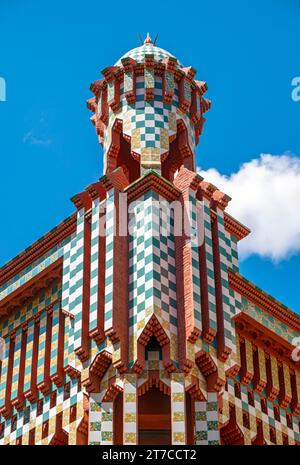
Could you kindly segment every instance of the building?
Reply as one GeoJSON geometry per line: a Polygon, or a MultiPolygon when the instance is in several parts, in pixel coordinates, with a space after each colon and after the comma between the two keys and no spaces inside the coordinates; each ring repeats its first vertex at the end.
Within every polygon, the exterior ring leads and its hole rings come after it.
{"type": "Polygon", "coordinates": [[[230,198],[196,173],[195,151],[211,102],[204,97],[207,87],[205,82],[195,80],[195,69],[183,66],[174,56],[156,46],[148,35],[143,45],[127,53],[114,65],[103,70],[103,78],[91,85],[93,96],[87,106],[93,113],[92,120],[104,152],[104,176],[72,198],[75,213],[0,269],[0,333],[2,349],[0,396],[0,444],[299,444],[300,374],[295,340],[300,336],[300,317],[239,274],[238,244],[250,231],[225,211],[230,198]]]}

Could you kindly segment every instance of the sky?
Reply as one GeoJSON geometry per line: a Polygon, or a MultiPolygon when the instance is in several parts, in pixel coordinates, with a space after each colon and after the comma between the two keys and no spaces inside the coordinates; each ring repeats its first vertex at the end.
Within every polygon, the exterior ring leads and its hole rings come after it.
{"type": "Polygon", "coordinates": [[[0,266],[16,255],[74,211],[70,198],[102,175],[102,154],[85,102],[91,95],[89,86],[106,66],[112,65],[127,51],[140,45],[139,34],[145,37],[148,30],[153,37],[159,32],[157,45],[173,54],[186,66],[192,65],[197,71],[197,79],[206,81],[209,89],[206,95],[212,103],[197,151],[197,166],[207,180],[213,182],[231,196],[229,211],[254,231],[241,245],[240,273],[294,310],[300,312],[299,283],[300,271],[300,99],[292,99],[292,80],[300,76],[300,2],[296,0],[226,0],[199,1],[190,3],[169,0],[146,2],[106,2],[93,0],[75,1],[0,0],[0,83],[6,83],[6,102],[0,101],[0,189],[1,207],[0,240],[0,266]]]}

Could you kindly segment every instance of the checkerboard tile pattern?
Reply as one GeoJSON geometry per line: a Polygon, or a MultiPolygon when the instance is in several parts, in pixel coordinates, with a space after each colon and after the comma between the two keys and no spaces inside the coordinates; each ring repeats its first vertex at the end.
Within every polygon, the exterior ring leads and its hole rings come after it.
{"type": "Polygon", "coordinates": [[[174,225],[173,212],[168,210],[166,203],[156,192],[150,191],[131,205],[130,221],[129,254],[129,321],[130,349],[129,356],[131,364],[137,359],[137,340],[152,315],[155,314],[171,342],[171,358],[177,359],[176,347],[177,329],[176,282],[175,255],[175,245],[173,229],[174,225]],[[162,221],[163,216],[169,216],[169,224],[170,234],[166,235],[161,229],[161,224],[167,224],[162,221]],[[164,204],[166,209],[161,208],[164,204]]]}
{"type": "MultiPolygon", "coordinates": [[[[24,392],[31,389],[34,332],[38,330],[38,352],[37,385],[45,380],[46,334],[51,324],[50,389],[46,394],[39,391],[29,400],[24,398],[24,410],[19,412],[13,406],[10,418],[0,417],[0,424],[4,424],[4,435],[0,437],[0,444],[15,444],[21,436],[24,445],[29,442],[29,432],[35,430],[35,444],[48,444],[55,436],[57,415],[62,415],[62,428],[69,437],[69,444],[76,444],[77,428],[84,417],[84,395],[80,377],[87,379],[93,359],[104,349],[112,355],[112,362],[101,380],[100,393],[90,394],[89,411],[89,444],[113,444],[113,402],[103,401],[114,376],[119,389],[123,391],[124,413],[124,444],[137,444],[137,406],[139,389],[152,375],[170,393],[172,421],[172,444],[185,444],[185,391],[196,380],[206,401],[196,401],[195,440],[197,444],[220,444],[219,422],[226,423],[230,414],[229,404],[234,405],[237,422],[244,436],[246,444],[250,444],[257,435],[257,419],[262,420],[265,440],[269,443],[275,442],[269,428],[275,428],[276,443],[281,444],[287,435],[290,445],[299,440],[299,416],[292,414],[291,405],[285,410],[280,407],[277,398],[272,402],[266,398],[265,389],[258,396],[249,380],[248,387],[242,385],[238,397],[233,384],[240,380],[239,376],[228,378],[225,390],[219,393],[223,400],[223,410],[219,413],[218,393],[207,392],[207,380],[195,363],[187,375],[179,372],[176,278],[174,218],[165,199],[153,190],[143,195],[132,206],[131,219],[132,227],[129,240],[129,355],[130,369],[137,359],[137,341],[151,317],[155,315],[170,341],[171,358],[174,362],[175,370],[172,374],[166,373],[161,350],[146,350],[142,374],[119,373],[113,364],[119,359],[120,345],[104,338],[100,346],[93,338],[89,340],[89,359],[81,363],[73,352],[81,346],[82,324],[83,284],[85,209],[78,210],[76,232],[16,276],[0,287],[0,300],[5,298],[63,255],[63,286],[51,287],[0,323],[0,338],[4,338],[4,357],[1,370],[0,395],[0,407],[3,406],[7,381],[9,347],[13,347],[11,399],[17,398],[19,388],[19,376],[24,326],[28,325],[25,359],[24,392]],[[64,369],[61,387],[51,382],[58,369],[59,331],[62,320],[64,325],[64,369]],[[261,397],[266,401],[266,410],[261,408],[261,397]],[[54,303],[51,319],[48,305],[54,303]],[[255,398],[250,403],[248,389],[255,398]],[[292,421],[287,421],[286,412],[291,415],[292,421]],[[75,375],[70,367],[78,369],[75,375]],[[14,344],[10,340],[12,330],[14,344]]],[[[194,152],[196,143],[195,127],[202,115],[202,100],[199,87],[196,95],[191,91],[195,86],[192,69],[185,68],[169,53],[150,44],[146,44],[127,53],[116,64],[120,69],[106,80],[109,105],[108,124],[104,132],[104,153],[116,156],[114,125],[120,119],[125,139],[131,142],[132,156],[140,161],[142,174],[151,168],[161,173],[161,163],[168,154],[172,139],[185,127],[183,152],[194,152]],[[197,115],[188,109],[194,97],[197,115]],[[138,63],[133,74],[130,57],[138,63]],[[165,60],[166,66],[157,64],[165,60]],[[120,84],[120,103],[118,92],[120,84]]],[[[225,230],[223,210],[217,209],[217,218],[220,249],[223,304],[225,324],[225,344],[233,351],[225,364],[218,360],[215,340],[208,344],[198,337],[192,342],[187,340],[187,357],[193,362],[199,350],[204,350],[217,369],[219,387],[226,379],[227,369],[240,364],[239,338],[236,337],[233,316],[243,311],[288,342],[298,335],[276,319],[252,304],[228,287],[228,268],[238,272],[237,239],[225,230]]],[[[114,256],[114,232],[116,220],[114,209],[115,191],[111,188],[106,199],[105,301],[104,318],[106,331],[112,328],[114,256]]],[[[192,309],[195,327],[200,333],[202,328],[200,268],[197,238],[199,229],[198,202],[194,191],[189,191],[191,228],[192,268],[192,309]]],[[[97,323],[99,268],[99,218],[100,204],[97,198],[92,204],[91,219],[91,266],[89,331],[95,330],[97,323]]],[[[216,315],[215,286],[209,200],[204,199],[204,232],[207,272],[210,328],[217,330],[216,315]]],[[[271,374],[274,387],[280,389],[277,360],[271,354],[271,374]]],[[[288,398],[292,395],[289,368],[283,365],[283,384],[288,398]]],[[[252,345],[246,340],[247,366],[250,372],[254,372],[252,345]]],[[[263,351],[258,347],[261,379],[267,378],[263,351]]],[[[99,115],[103,102],[97,101],[99,115]]]]}
{"type": "Polygon", "coordinates": [[[74,315],[74,350],[81,346],[82,305],[83,303],[83,271],[84,249],[84,232],[85,210],[84,208],[80,208],[77,213],[76,247],[76,255],[74,275],[74,285],[70,287],[70,292],[69,309],[70,313],[74,315]]]}
{"type": "Polygon", "coordinates": [[[200,270],[199,253],[198,249],[199,245],[199,233],[200,227],[199,222],[200,208],[199,201],[197,201],[195,191],[190,190],[189,195],[189,203],[190,211],[189,213],[191,245],[192,257],[192,264],[191,262],[192,270],[193,301],[194,321],[194,328],[201,333],[202,329],[201,310],[201,303],[200,270]]]}
{"type": "Polygon", "coordinates": [[[0,301],[8,296],[17,289],[25,284],[31,279],[36,276],[63,255],[64,250],[64,246],[68,243],[70,239],[68,238],[53,248],[39,259],[34,262],[12,278],[0,287],[0,301]]]}
{"type": "Polygon", "coordinates": [[[171,401],[172,423],[172,445],[178,445],[185,444],[186,440],[185,425],[185,379],[183,373],[171,373],[171,401]]]}
{"type": "Polygon", "coordinates": [[[11,399],[15,399],[17,397],[18,393],[19,374],[20,366],[21,351],[22,335],[23,334],[22,327],[19,327],[16,331],[15,336],[14,355],[12,379],[11,395],[11,399]]]}
{"type": "Polygon", "coordinates": [[[114,190],[112,189],[107,193],[106,206],[106,239],[105,262],[105,297],[104,320],[104,330],[106,331],[111,328],[113,323],[112,319],[113,301],[113,264],[114,242],[115,221],[114,200],[114,190]]]}
{"type": "Polygon", "coordinates": [[[126,100],[122,99],[123,127],[123,132],[131,138],[131,147],[134,152],[140,155],[142,164],[148,164],[152,167],[160,163],[160,158],[162,154],[168,152],[169,148],[169,138],[177,133],[176,120],[176,95],[174,98],[174,104],[170,105],[166,105],[163,101],[162,94],[162,78],[153,74],[148,69],[145,69],[146,76],[138,76],[136,79],[136,103],[128,105],[126,100]],[[151,101],[145,101],[145,89],[152,86],[154,90],[154,99],[151,101]]]}
{"type": "Polygon", "coordinates": [[[46,291],[42,293],[35,297],[26,304],[21,307],[16,309],[16,311],[11,313],[8,318],[5,318],[0,324],[0,335],[5,338],[7,334],[26,322],[27,320],[31,318],[43,308],[53,303],[61,297],[61,290],[59,285],[55,284],[46,289],[46,291]]]}
{"type": "MultiPolygon", "coordinates": [[[[52,384],[50,392],[56,391],[56,401],[54,406],[50,399],[51,393],[44,396],[38,393],[37,401],[31,403],[25,399],[23,411],[18,411],[13,407],[12,416],[5,421],[4,435],[0,440],[0,445],[9,444],[16,444],[17,438],[21,438],[23,446],[29,443],[29,431],[34,430],[34,442],[36,445],[43,444],[49,444],[53,438],[55,432],[57,415],[62,414],[63,422],[62,426],[65,432],[69,434],[69,444],[76,443],[76,438],[72,437],[72,430],[74,426],[78,426],[83,417],[83,393],[78,390],[78,385],[77,380],[70,380],[66,376],[65,382],[70,381],[70,394],[68,398],[65,398],[64,389],[64,385],[58,388],[52,384]],[[73,426],[70,422],[70,412],[72,407],[76,407],[76,417],[73,426]],[[44,426],[48,422],[48,431],[46,436],[44,432],[44,426]],[[37,404],[42,401],[44,407],[40,411],[37,404]]],[[[5,419],[0,417],[0,423],[5,419]]]]}
{"type": "MultiPolygon", "coordinates": [[[[120,110],[115,114],[110,108],[108,124],[104,133],[104,154],[106,154],[110,147],[112,142],[112,132],[116,119],[122,120],[123,128],[123,134],[131,140],[131,151],[140,158],[141,166],[141,175],[150,168],[160,173],[161,159],[162,155],[167,154],[169,150],[169,142],[177,133],[177,124],[178,120],[182,120],[187,130],[188,142],[191,150],[194,151],[196,145],[195,130],[194,126],[191,122],[188,112],[184,113],[179,110],[178,95],[178,84],[172,79],[168,79],[168,88],[172,93],[172,100],[170,104],[164,102],[162,93],[163,89],[162,77],[153,74],[153,69],[145,68],[145,72],[143,76],[136,76],[135,88],[136,97],[134,102],[129,104],[126,99],[126,93],[133,80],[125,73],[126,79],[120,84],[120,110]],[[153,88],[154,96],[153,100],[146,100],[145,96],[146,88],[153,88]]],[[[190,93],[190,83],[186,83],[185,88],[188,92],[187,85],[190,93]]]]}
{"type": "Polygon", "coordinates": [[[212,237],[210,215],[210,209],[209,202],[205,197],[203,200],[203,209],[204,231],[205,248],[206,258],[207,275],[208,291],[209,313],[209,324],[210,328],[216,331],[217,329],[216,308],[215,289],[213,257],[212,241],[212,237]]]}
{"type": "Polygon", "coordinates": [[[103,394],[90,394],[89,429],[89,445],[113,445],[113,402],[102,402],[103,394]]]}
{"type": "MultiPolygon", "coordinates": [[[[71,302],[72,294],[76,281],[77,253],[77,233],[75,233],[72,238],[69,244],[66,245],[64,252],[63,266],[62,289],[62,308],[71,314],[71,302]]],[[[75,367],[74,340],[74,320],[70,318],[68,320],[68,330],[65,335],[67,339],[66,343],[68,348],[66,351],[68,359],[68,364],[75,367]]]]}
{"type": "Polygon", "coordinates": [[[46,343],[47,321],[47,311],[43,311],[40,316],[39,333],[38,355],[37,381],[37,385],[43,382],[44,378],[45,357],[46,343]]]}
{"type": "Polygon", "coordinates": [[[258,307],[250,302],[243,296],[239,299],[241,299],[241,310],[255,320],[265,327],[279,336],[284,339],[291,344],[293,344],[293,339],[300,336],[291,328],[287,327],[284,323],[280,321],[272,315],[268,314],[258,307]]]}
{"type": "Polygon", "coordinates": [[[233,271],[237,272],[239,271],[238,256],[238,241],[236,237],[232,235],[227,231],[225,229],[225,239],[226,249],[227,255],[228,265],[233,271]]]}
{"type": "Polygon", "coordinates": [[[234,332],[233,321],[232,323],[230,304],[230,296],[228,280],[228,260],[226,248],[226,240],[224,222],[224,215],[223,211],[219,208],[217,208],[218,233],[219,241],[219,245],[221,268],[222,296],[223,300],[224,329],[225,345],[234,352],[235,345],[233,336],[234,332]]]}
{"type": "Polygon", "coordinates": [[[116,62],[115,66],[121,66],[122,64],[122,59],[129,57],[137,61],[138,62],[140,62],[145,61],[144,60],[147,55],[149,56],[153,55],[154,59],[157,61],[161,61],[166,58],[170,57],[174,58],[170,53],[165,50],[151,44],[145,44],[141,46],[133,49],[129,51],[124,55],[116,62]]]}
{"type": "Polygon", "coordinates": [[[5,401],[5,396],[7,380],[8,368],[9,357],[10,345],[10,339],[11,338],[7,337],[3,340],[3,358],[1,372],[0,394],[0,408],[4,407],[5,401]]]}
{"type": "Polygon", "coordinates": [[[299,427],[299,417],[291,414],[290,411],[279,407],[277,400],[273,402],[266,400],[266,409],[265,413],[262,409],[261,399],[265,398],[263,392],[261,396],[254,391],[254,401],[252,406],[249,402],[248,393],[248,389],[245,385],[240,385],[241,394],[239,399],[235,394],[234,384],[236,380],[228,377],[227,384],[227,388],[224,392],[223,397],[223,413],[221,417],[221,424],[226,423],[229,419],[229,403],[234,406],[238,425],[245,438],[245,444],[250,444],[255,438],[257,434],[257,420],[262,421],[264,437],[265,441],[269,444],[274,443],[270,435],[270,427],[275,428],[276,440],[277,445],[283,444],[283,435],[288,436],[288,443],[291,445],[300,440],[299,427]],[[292,415],[291,428],[287,424],[287,412],[292,415]],[[275,418],[274,407],[279,408],[279,419],[275,418]],[[250,419],[246,422],[244,420],[245,416],[250,419]]]}
{"type": "Polygon", "coordinates": [[[59,306],[57,302],[53,307],[52,320],[51,343],[50,366],[50,377],[57,373],[58,363],[58,354],[60,349],[58,345],[59,343],[59,330],[61,310],[60,305],[59,306]]]}
{"type": "Polygon", "coordinates": [[[195,444],[200,445],[217,445],[220,443],[219,426],[218,401],[217,397],[217,393],[213,392],[207,392],[207,401],[195,401],[195,421],[196,425],[195,440],[195,444]]]}
{"type": "Polygon", "coordinates": [[[33,319],[28,322],[27,337],[26,351],[25,358],[25,364],[24,385],[24,392],[26,392],[30,389],[31,375],[32,362],[34,337],[35,323],[34,319],[33,319]]]}
{"type": "Polygon", "coordinates": [[[98,295],[99,268],[98,266],[99,260],[99,245],[100,223],[100,201],[97,197],[93,202],[92,208],[91,231],[91,265],[90,272],[91,270],[90,279],[90,304],[89,327],[89,332],[93,331],[97,326],[98,295]]]}
{"type": "Polygon", "coordinates": [[[124,425],[123,423],[124,431],[124,437],[123,444],[128,445],[137,444],[137,376],[134,374],[127,374],[124,380],[124,403],[123,407],[124,413],[124,425]]]}

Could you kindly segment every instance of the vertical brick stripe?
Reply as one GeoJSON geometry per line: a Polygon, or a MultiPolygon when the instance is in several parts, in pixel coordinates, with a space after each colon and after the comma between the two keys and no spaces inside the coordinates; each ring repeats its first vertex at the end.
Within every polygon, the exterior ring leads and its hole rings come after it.
{"type": "Polygon", "coordinates": [[[24,390],[25,397],[31,402],[32,402],[36,399],[37,389],[36,390],[37,376],[38,350],[39,346],[39,329],[40,319],[41,318],[37,317],[29,322],[28,329],[28,333],[26,351],[25,375],[24,390]]]}
{"type": "Polygon", "coordinates": [[[107,192],[106,209],[106,237],[105,260],[105,296],[104,319],[104,330],[107,331],[112,328],[113,294],[113,275],[114,267],[113,269],[114,259],[114,234],[115,228],[114,205],[114,189],[112,189],[107,192]]]}
{"type": "Polygon", "coordinates": [[[18,377],[20,369],[21,350],[22,336],[22,327],[20,327],[16,330],[15,337],[15,342],[13,358],[12,384],[11,389],[11,400],[17,400],[18,396],[18,377]]]}
{"type": "Polygon", "coordinates": [[[14,367],[13,380],[17,379],[17,391],[12,393],[12,404],[19,410],[23,408],[24,400],[24,386],[25,364],[26,351],[27,335],[27,325],[21,327],[21,338],[19,352],[17,356],[19,359],[18,363],[14,363],[14,367]],[[16,372],[15,370],[16,367],[16,372]]]}
{"type": "Polygon", "coordinates": [[[90,334],[95,336],[99,335],[98,320],[98,309],[99,303],[98,301],[99,297],[98,293],[99,285],[99,268],[100,256],[99,258],[100,250],[100,240],[99,236],[100,230],[100,198],[93,199],[92,209],[91,232],[91,255],[90,288],[90,311],[89,330],[90,334]]]}
{"type": "Polygon", "coordinates": [[[13,355],[14,343],[9,336],[4,338],[4,349],[2,365],[1,372],[0,395],[0,412],[2,415],[9,414],[10,410],[8,399],[10,400],[10,390],[11,392],[10,376],[13,360],[13,355]]]}
{"type": "Polygon", "coordinates": [[[264,351],[259,347],[258,346],[256,350],[254,353],[254,357],[253,361],[254,365],[254,375],[253,382],[254,390],[259,393],[261,393],[264,388],[265,388],[267,383],[266,368],[266,363],[264,351]]]}
{"type": "MultiPolygon", "coordinates": [[[[116,331],[118,339],[120,340],[120,360],[114,360],[115,365],[117,363],[127,367],[128,355],[128,301],[129,297],[128,292],[128,234],[121,236],[119,231],[120,219],[119,197],[120,193],[115,189],[114,201],[115,211],[115,220],[116,228],[113,247],[113,297],[112,320],[112,328],[116,331]]],[[[122,214],[125,215],[125,222],[127,225],[127,212],[123,210],[122,214]]]]}
{"type": "Polygon", "coordinates": [[[212,234],[213,252],[214,270],[215,284],[216,302],[217,324],[217,354],[219,359],[225,362],[230,353],[229,347],[226,347],[225,341],[224,326],[223,299],[222,289],[221,272],[221,266],[219,245],[218,228],[218,224],[217,217],[212,217],[212,234]]]}
{"type": "Polygon", "coordinates": [[[215,292],[214,273],[213,259],[212,240],[210,217],[210,211],[209,202],[204,196],[203,201],[204,235],[204,242],[199,251],[200,257],[200,270],[201,292],[201,306],[203,330],[202,337],[207,342],[211,342],[215,337],[217,329],[216,306],[215,292]]]}
{"type": "Polygon", "coordinates": [[[217,207],[216,210],[217,214],[218,230],[219,247],[220,259],[220,270],[221,278],[222,294],[223,306],[224,328],[224,333],[225,345],[228,349],[228,352],[231,353],[234,349],[234,343],[233,338],[234,330],[231,316],[230,307],[229,295],[228,272],[228,260],[226,250],[226,240],[224,222],[224,213],[222,209],[217,207]]]}
{"type": "Polygon", "coordinates": [[[279,392],[279,388],[278,367],[276,358],[272,355],[269,355],[269,359],[268,357],[266,361],[267,373],[267,395],[270,400],[274,400],[277,396],[279,392]]]}
{"type": "Polygon", "coordinates": [[[58,303],[53,310],[52,325],[51,355],[50,368],[50,379],[58,386],[62,385],[64,376],[63,370],[64,364],[64,338],[65,326],[64,328],[65,320],[64,315],[58,303]]]}
{"type": "Polygon", "coordinates": [[[48,311],[46,311],[41,314],[39,338],[38,364],[37,377],[37,388],[45,395],[49,392],[51,383],[50,380],[50,365],[51,347],[52,325],[52,308],[48,311]]]}
{"type": "Polygon", "coordinates": [[[88,358],[89,352],[89,310],[90,288],[90,250],[91,230],[89,222],[85,217],[85,208],[80,208],[78,211],[77,224],[77,241],[76,274],[76,283],[72,291],[72,312],[74,315],[74,351],[82,361],[88,358]]]}

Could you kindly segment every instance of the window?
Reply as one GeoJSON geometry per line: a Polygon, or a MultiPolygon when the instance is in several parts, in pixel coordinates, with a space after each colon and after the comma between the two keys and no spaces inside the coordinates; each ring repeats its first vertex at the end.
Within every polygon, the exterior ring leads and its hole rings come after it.
{"type": "Polygon", "coordinates": [[[77,414],[76,404],[72,406],[71,406],[70,410],[70,414],[69,419],[70,423],[74,422],[76,419],[76,412],[77,414]]]}
{"type": "Polygon", "coordinates": [[[249,405],[254,406],[254,397],[253,392],[249,391],[248,392],[248,401],[249,405]]]}
{"type": "Polygon", "coordinates": [[[56,391],[52,391],[50,395],[50,408],[52,408],[56,406],[56,399],[57,395],[56,391]]]}
{"type": "Polygon", "coordinates": [[[266,399],[262,398],[261,399],[261,409],[263,413],[267,414],[268,412],[267,408],[267,404],[266,399]]]}
{"type": "Polygon", "coordinates": [[[33,429],[29,431],[29,439],[28,444],[30,445],[34,445],[35,443],[35,430],[33,429]]]}
{"type": "Polygon", "coordinates": [[[241,397],[241,391],[240,384],[239,382],[235,382],[234,388],[235,390],[235,396],[240,399],[241,397]]]}
{"type": "Polygon", "coordinates": [[[70,397],[70,382],[69,382],[65,384],[64,387],[64,400],[68,400],[70,397]]]}
{"type": "Polygon", "coordinates": [[[24,411],[23,422],[24,420],[24,425],[28,423],[30,420],[30,408],[29,406],[25,408],[24,411]]]}
{"type": "Polygon", "coordinates": [[[280,414],[279,407],[275,405],[274,406],[274,416],[277,421],[280,421],[280,414]]]}
{"type": "Polygon", "coordinates": [[[42,439],[46,438],[48,435],[49,428],[49,424],[48,419],[47,421],[43,423],[42,428],[42,439]]]}
{"type": "Polygon", "coordinates": [[[291,414],[287,413],[286,415],[287,425],[288,428],[293,429],[292,418],[291,414]]]}
{"type": "Polygon", "coordinates": [[[243,415],[243,426],[248,429],[250,429],[250,425],[249,414],[246,412],[244,412],[243,415]]]}
{"type": "Polygon", "coordinates": [[[270,438],[271,442],[275,444],[277,443],[276,438],[276,432],[274,427],[270,426],[270,438]]]}
{"type": "Polygon", "coordinates": [[[41,415],[43,411],[43,399],[40,399],[37,404],[37,416],[41,415]]]}
{"type": "Polygon", "coordinates": [[[17,415],[14,415],[11,420],[11,432],[14,432],[16,430],[17,422],[17,415]]]}

